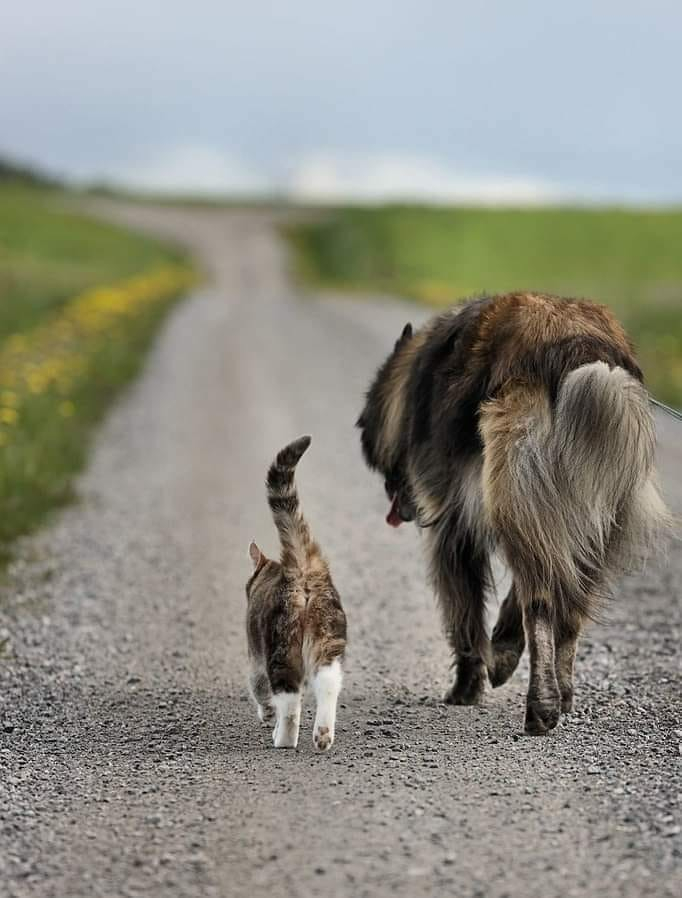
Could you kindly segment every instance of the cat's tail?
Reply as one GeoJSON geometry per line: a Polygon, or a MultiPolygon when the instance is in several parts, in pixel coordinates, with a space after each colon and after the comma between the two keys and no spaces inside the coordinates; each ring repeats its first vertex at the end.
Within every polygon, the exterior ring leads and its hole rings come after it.
{"type": "Polygon", "coordinates": [[[302,436],[281,450],[269,470],[267,478],[268,500],[281,541],[281,564],[285,570],[302,570],[308,568],[313,560],[320,557],[319,548],[311,536],[309,528],[299,508],[299,499],[295,484],[295,469],[300,459],[311,443],[311,436],[302,436]]]}

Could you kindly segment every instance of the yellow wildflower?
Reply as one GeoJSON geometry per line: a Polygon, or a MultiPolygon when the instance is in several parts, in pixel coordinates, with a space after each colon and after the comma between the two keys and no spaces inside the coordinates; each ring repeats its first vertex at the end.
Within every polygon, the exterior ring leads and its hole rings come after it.
{"type": "MultiPolygon", "coordinates": [[[[118,284],[98,287],[79,294],[64,306],[59,315],[25,334],[13,334],[0,345],[0,422],[14,423],[13,411],[21,404],[21,391],[26,389],[35,394],[42,394],[53,389],[63,396],[72,388],[76,380],[89,374],[91,348],[99,346],[99,340],[125,338],[127,317],[145,313],[148,307],[164,300],[196,281],[192,271],[176,265],[170,265],[161,269],[131,278],[118,284]]],[[[67,406],[66,417],[74,413],[67,406]]]]}
{"type": "Polygon", "coordinates": [[[11,425],[15,424],[18,418],[18,413],[15,408],[4,407],[0,407],[0,423],[11,425]]]}
{"type": "Polygon", "coordinates": [[[19,403],[19,398],[16,392],[9,390],[5,390],[0,393],[0,402],[3,406],[12,408],[16,408],[19,403]]]}
{"type": "Polygon", "coordinates": [[[15,352],[21,352],[25,348],[26,344],[26,339],[24,335],[20,334],[15,335],[11,336],[7,339],[7,344],[10,351],[15,352]]]}
{"type": "Polygon", "coordinates": [[[44,374],[39,370],[34,370],[29,372],[28,371],[26,378],[30,391],[35,394],[40,394],[44,392],[47,385],[47,379],[44,374]]]}

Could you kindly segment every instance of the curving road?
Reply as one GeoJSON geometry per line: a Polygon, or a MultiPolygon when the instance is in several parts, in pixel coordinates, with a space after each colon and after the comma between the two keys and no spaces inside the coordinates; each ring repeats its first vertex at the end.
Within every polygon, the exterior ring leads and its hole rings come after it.
{"type": "MultiPolygon", "coordinates": [[[[99,213],[178,239],[191,247],[207,272],[206,286],[175,309],[155,346],[143,375],[102,428],[80,490],[81,500],[24,545],[0,593],[0,768],[0,894],[19,898],[101,896],[269,896],[497,896],[676,896],[682,891],[680,822],[675,805],[680,789],[679,611],[682,553],[674,546],[669,561],[624,584],[606,626],[592,628],[579,649],[576,711],[547,739],[521,737],[526,667],[478,708],[445,708],[436,699],[446,684],[448,658],[425,577],[416,532],[386,528],[381,483],[364,469],[353,424],[369,377],[408,318],[424,315],[400,302],[301,298],[291,284],[272,215],[263,212],[100,205],[99,213]],[[315,439],[298,472],[304,508],[330,560],[349,617],[350,648],[336,744],[330,756],[313,753],[310,710],[305,712],[298,752],[275,752],[245,697],[244,581],[248,573],[247,544],[253,536],[274,551],[275,537],[264,498],[263,478],[275,450],[305,431],[315,439]]],[[[661,465],[670,504],[682,511],[682,424],[661,420],[661,465]]]]}

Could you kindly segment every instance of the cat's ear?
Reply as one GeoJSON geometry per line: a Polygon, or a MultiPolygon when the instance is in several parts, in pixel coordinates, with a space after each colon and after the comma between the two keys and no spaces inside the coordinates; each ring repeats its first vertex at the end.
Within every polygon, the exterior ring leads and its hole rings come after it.
{"type": "Polygon", "coordinates": [[[255,570],[263,564],[265,560],[265,557],[255,542],[256,541],[252,541],[249,546],[249,556],[253,564],[254,570],[255,570]]]}

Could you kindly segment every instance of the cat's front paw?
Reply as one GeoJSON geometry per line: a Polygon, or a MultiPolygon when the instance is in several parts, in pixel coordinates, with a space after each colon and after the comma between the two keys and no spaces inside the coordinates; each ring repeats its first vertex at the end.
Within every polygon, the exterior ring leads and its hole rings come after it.
{"type": "Polygon", "coordinates": [[[323,752],[330,749],[334,740],[334,736],[329,727],[325,726],[319,726],[314,729],[313,740],[315,748],[323,752]]]}

